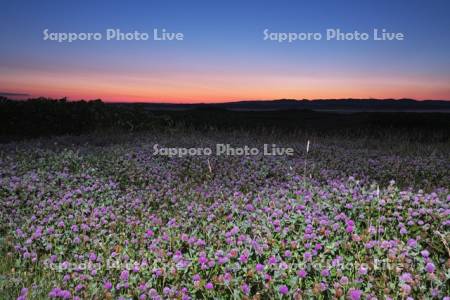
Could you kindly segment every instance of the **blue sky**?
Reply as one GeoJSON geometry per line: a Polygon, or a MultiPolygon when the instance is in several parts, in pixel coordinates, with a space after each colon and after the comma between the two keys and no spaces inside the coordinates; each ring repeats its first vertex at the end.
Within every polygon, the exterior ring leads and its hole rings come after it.
{"type": "Polygon", "coordinates": [[[450,99],[450,19],[446,15],[450,10],[450,2],[442,0],[428,1],[419,0],[399,1],[324,1],[71,1],[1,1],[0,16],[4,25],[0,29],[0,91],[26,93],[36,96],[68,96],[72,98],[103,98],[107,100],[194,102],[248,99],[354,97],[402,97],[444,99],[450,99]],[[136,30],[150,32],[155,28],[184,33],[185,39],[180,42],[128,41],[92,41],[65,43],[44,41],[42,31],[47,28],[53,32],[104,32],[106,28],[119,28],[123,31],[136,30]],[[286,43],[264,41],[262,31],[267,28],[274,32],[323,32],[328,28],[339,28],[345,31],[371,32],[375,28],[405,33],[405,41],[309,41],[286,43]]]}

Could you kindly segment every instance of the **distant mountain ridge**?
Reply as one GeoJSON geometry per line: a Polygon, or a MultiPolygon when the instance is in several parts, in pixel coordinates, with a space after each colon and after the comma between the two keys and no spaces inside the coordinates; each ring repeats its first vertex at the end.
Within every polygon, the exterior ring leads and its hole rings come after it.
{"type": "MultiPolygon", "coordinates": [[[[356,111],[376,111],[384,112],[393,111],[409,111],[450,112],[450,100],[426,100],[402,99],[358,99],[350,98],[348,99],[316,99],[312,100],[304,99],[299,100],[295,99],[254,100],[250,100],[216,103],[180,103],[148,102],[103,102],[104,104],[119,107],[131,106],[140,107],[149,110],[190,110],[194,109],[209,110],[247,110],[251,111],[270,110],[305,110],[328,111],[356,111]]],[[[25,100],[11,100],[0,95],[0,102],[17,101],[23,102],[38,101],[65,101],[73,103],[78,101],[87,102],[83,100],[72,100],[68,101],[67,98],[57,99],[44,98],[44,97],[25,100]]],[[[102,102],[99,98],[91,101],[102,102]]]]}
{"type": "MultiPolygon", "coordinates": [[[[202,109],[250,110],[298,110],[302,109],[311,110],[330,110],[383,111],[410,111],[419,110],[450,111],[450,101],[442,100],[431,100],[397,99],[322,99],[310,100],[304,99],[300,100],[292,99],[279,99],[275,100],[252,100],[232,102],[214,103],[183,104],[169,103],[138,103],[149,109],[167,110],[202,109]]],[[[116,105],[120,105],[118,102],[116,105]]]]}

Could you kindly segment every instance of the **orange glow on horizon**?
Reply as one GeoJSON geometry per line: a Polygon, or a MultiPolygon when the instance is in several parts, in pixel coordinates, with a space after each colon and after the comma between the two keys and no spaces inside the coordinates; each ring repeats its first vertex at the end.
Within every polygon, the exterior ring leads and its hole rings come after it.
{"type": "Polygon", "coordinates": [[[266,75],[247,73],[232,74],[228,73],[214,74],[200,73],[150,74],[128,75],[105,73],[91,73],[85,74],[81,72],[61,73],[36,71],[15,71],[7,73],[0,73],[0,92],[17,92],[26,93],[33,97],[43,97],[58,98],[67,97],[71,100],[89,99],[101,99],[106,102],[134,102],[207,103],[248,100],[297,99],[307,99],[376,98],[380,99],[391,98],[403,98],[443,100],[450,100],[450,88],[445,80],[405,76],[396,78],[385,76],[366,76],[359,74],[309,76],[300,74],[272,74],[266,75]]]}

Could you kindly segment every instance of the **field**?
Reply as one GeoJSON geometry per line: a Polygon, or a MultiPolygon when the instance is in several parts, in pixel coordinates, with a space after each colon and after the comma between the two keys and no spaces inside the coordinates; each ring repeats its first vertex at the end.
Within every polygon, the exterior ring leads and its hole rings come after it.
{"type": "Polygon", "coordinates": [[[416,142],[406,136],[384,134],[382,138],[358,138],[342,135],[261,132],[257,134],[247,130],[206,131],[174,129],[162,132],[101,134],[95,133],[11,142],[0,146],[1,252],[0,299],[203,299],[212,298],[289,299],[442,299],[449,296],[450,154],[448,141],[416,142]],[[266,143],[295,148],[295,156],[211,156],[171,157],[153,155],[153,144],[169,147],[214,147],[218,143],[261,147],[266,143]]]}

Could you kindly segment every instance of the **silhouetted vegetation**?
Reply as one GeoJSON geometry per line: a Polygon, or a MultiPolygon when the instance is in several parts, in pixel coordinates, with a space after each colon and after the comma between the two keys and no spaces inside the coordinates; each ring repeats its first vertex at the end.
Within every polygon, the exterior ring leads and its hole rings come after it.
{"type": "Polygon", "coordinates": [[[21,137],[32,137],[52,135],[73,134],[77,135],[98,130],[116,129],[125,130],[140,130],[153,128],[154,124],[152,122],[156,119],[151,117],[151,113],[134,106],[121,107],[121,108],[109,105],[104,103],[100,100],[70,102],[63,99],[56,100],[44,98],[32,99],[25,101],[15,101],[4,98],[0,98],[0,136],[2,136],[2,140],[21,137]]]}
{"type": "Polygon", "coordinates": [[[108,104],[99,100],[70,102],[65,99],[56,100],[44,98],[32,99],[25,101],[15,101],[0,97],[0,135],[3,142],[14,139],[65,134],[77,135],[97,131],[135,131],[186,129],[205,130],[245,130],[290,132],[301,131],[327,135],[343,134],[358,137],[381,137],[394,134],[403,135],[412,140],[445,142],[449,140],[450,132],[450,119],[448,113],[392,112],[371,112],[343,113],[293,109],[285,110],[258,110],[254,111],[240,110],[230,110],[214,105],[209,106],[205,105],[193,106],[189,109],[155,110],[155,104],[108,104]]]}

